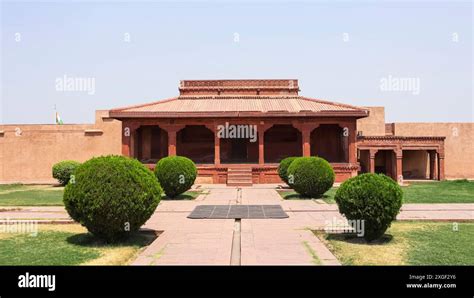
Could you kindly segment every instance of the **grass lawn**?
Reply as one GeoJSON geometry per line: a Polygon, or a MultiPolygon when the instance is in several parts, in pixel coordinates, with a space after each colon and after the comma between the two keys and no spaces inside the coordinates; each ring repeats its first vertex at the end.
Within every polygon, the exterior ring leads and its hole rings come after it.
{"type": "Polygon", "coordinates": [[[402,187],[404,194],[404,202],[407,203],[474,203],[474,181],[460,180],[455,180],[453,181],[423,182],[410,182],[410,186],[402,187]]]}
{"type": "Polygon", "coordinates": [[[161,198],[164,200],[193,200],[197,198],[202,192],[202,190],[194,190],[192,191],[187,191],[182,194],[179,195],[174,198],[171,198],[165,195],[161,198]]]}
{"type": "Polygon", "coordinates": [[[21,190],[28,186],[26,186],[22,184],[0,184],[0,192],[10,191],[15,190],[21,190]]]}
{"type": "Polygon", "coordinates": [[[327,246],[344,265],[474,265],[474,248],[471,243],[474,238],[474,222],[467,222],[457,223],[458,231],[453,231],[454,223],[438,222],[405,221],[401,222],[394,222],[383,238],[368,244],[363,239],[341,234],[327,234],[321,231],[314,232],[327,246]]]}
{"type": "Polygon", "coordinates": [[[10,185],[0,185],[0,206],[62,206],[63,204],[62,200],[64,188],[62,187],[56,187],[40,185],[27,185],[14,184],[10,185]]]}
{"type": "MultiPolygon", "coordinates": [[[[31,185],[12,184],[8,185],[0,185],[0,206],[63,206],[63,197],[64,187],[56,187],[41,185],[31,185]]],[[[193,191],[188,191],[174,198],[168,198],[167,196],[163,196],[162,200],[194,200],[198,195],[202,193],[202,190],[191,190],[193,191]]]]}
{"type": "Polygon", "coordinates": [[[337,188],[333,187],[325,193],[322,197],[318,198],[303,197],[292,189],[285,190],[279,189],[277,191],[283,199],[287,200],[291,200],[312,199],[322,199],[324,202],[329,203],[335,203],[334,198],[337,188]]]}
{"type": "Polygon", "coordinates": [[[141,250],[141,248],[149,244],[156,236],[149,233],[138,233],[122,243],[118,244],[106,244],[89,234],[85,228],[77,224],[67,224],[65,225],[38,225],[39,230],[36,236],[26,234],[0,233],[0,265],[120,265],[129,263],[141,250]]]}
{"type": "MultiPolygon", "coordinates": [[[[410,186],[403,186],[402,189],[404,193],[404,203],[474,203],[474,181],[460,180],[455,180],[453,181],[414,182],[410,182],[410,186]]],[[[283,199],[319,199],[317,198],[306,198],[291,190],[277,190],[283,199]]],[[[333,187],[320,198],[327,203],[335,203],[334,198],[337,188],[333,187]]]]}

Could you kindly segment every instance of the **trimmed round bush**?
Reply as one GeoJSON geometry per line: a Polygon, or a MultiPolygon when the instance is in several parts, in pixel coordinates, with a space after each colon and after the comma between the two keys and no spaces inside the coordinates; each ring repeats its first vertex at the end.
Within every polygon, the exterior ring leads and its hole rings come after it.
{"type": "Polygon", "coordinates": [[[73,219],[87,228],[92,234],[109,242],[114,242],[125,238],[139,229],[153,214],[161,198],[162,190],[153,173],[137,160],[121,156],[110,155],[90,159],[78,167],[75,172],[75,179],[66,186],[63,199],[66,210],[73,219]]]}
{"type": "Polygon", "coordinates": [[[181,194],[190,189],[192,185],[193,185],[197,175],[197,170],[193,161],[188,158],[181,156],[170,156],[160,159],[157,163],[155,169],[155,175],[167,196],[173,198],[181,194]]]}
{"type": "Polygon", "coordinates": [[[288,181],[288,177],[287,170],[290,165],[297,157],[287,157],[280,161],[280,163],[278,169],[278,174],[281,179],[287,184],[289,184],[288,181]]]}
{"type": "Polygon", "coordinates": [[[287,170],[289,185],[297,192],[303,196],[308,197],[318,198],[332,187],[335,179],[335,173],[331,166],[325,159],[318,157],[299,157],[292,161],[287,170]]]}
{"type": "Polygon", "coordinates": [[[64,186],[68,183],[71,177],[75,170],[81,163],[71,160],[65,160],[67,161],[62,161],[57,163],[53,165],[52,170],[52,176],[56,179],[57,179],[60,184],[64,186]]]}
{"type": "Polygon", "coordinates": [[[403,193],[401,187],[392,179],[382,174],[374,174],[366,173],[349,179],[342,184],[336,192],[335,199],[341,213],[349,220],[364,220],[364,237],[367,241],[371,241],[380,238],[390,226],[392,221],[396,219],[402,204],[403,193]]]}

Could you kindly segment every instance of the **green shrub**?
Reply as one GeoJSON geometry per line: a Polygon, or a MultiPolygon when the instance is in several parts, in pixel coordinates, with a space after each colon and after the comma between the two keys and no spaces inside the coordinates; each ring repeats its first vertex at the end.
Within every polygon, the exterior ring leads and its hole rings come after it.
{"type": "Polygon", "coordinates": [[[154,212],[161,198],[162,190],[153,173],[137,160],[124,157],[111,155],[93,158],[78,167],[75,172],[75,181],[68,184],[65,189],[63,199],[66,210],[72,218],[87,228],[89,232],[109,242],[120,240],[137,231],[150,217],[154,212]]]}
{"type": "Polygon", "coordinates": [[[155,169],[155,174],[164,191],[168,197],[173,198],[181,194],[190,189],[192,185],[193,185],[197,175],[197,170],[193,161],[188,158],[180,156],[171,156],[160,159],[157,163],[155,169]]]}
{"type": "Polygon", "coordinates": [[[287,171],[289,184],[295,191],[304,196],[309,197],[317,198],[319,197],[332,187],[335,179],[335,174],[330,164],[322,158],[318,157],[299,157],[292,161],[287,171]]]}
{"type": "Polygon", "coordinates": [[[367,173],[349,179],[342,184],[336,192],[335,199],[341,213],[349,220],[364,220],[364,237],[367,241],[371,241],[380,238],[390,226],[392,221],[396,219],[402,204],[403,193],[401,187],[392,179],[382,174],[373,174],[367,173]]]}
{"type": "Polygon", "coordinates": [[[70,160],[65,160],[67,161],[62,161],[57,163],[53,165],[52,170],[52,176],[62,185],[66,185],[69,181],[71,177],[75,170],[80,164],[79,162],[70,160]]]}
{"type": "Polygon", "coordinates": [[[297,157],[287,157],[280,161],[280,163],[278,169],[278,174],[281,179],[287,184],[289,184],[288,181],[288,177],[287,170],[290,165],[297,157]]]}

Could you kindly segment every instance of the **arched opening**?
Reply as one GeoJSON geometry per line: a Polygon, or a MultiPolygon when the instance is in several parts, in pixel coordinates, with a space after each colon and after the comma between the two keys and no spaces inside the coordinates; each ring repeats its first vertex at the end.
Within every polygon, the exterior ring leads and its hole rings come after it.
{"type": "Polygon", "coordinates": [[[144,163],[156,163],[160,159],[168,155],[168,135],[166,131],[162,129],[158,126],[141,126],[137,131],[135,146],[136,158],[144,163]]]}
{"type": "Polygon", "coordinates": [[[176,143],[176,151],[177,155],[182,156],[188,157],[196,163],[204,164],[207,163],[214,163],[214,133],[209,129],[203,125],[188,125],[184,128],[177,132],[176,143]]]}
{"type": "Polygon", "coordinates": [[[302,141],[301,132],[297,129],[290,125],[275,125],[265,131],[264,136],[264,159],[266,163],[278,163],[284,158],[291,156],[302,156],[302,141]]]}
{"type": "Polygon", "coordinates": [[[336,124],[322,124],[311,132],[310,140],[311,154],[313,156],[318,156],[323,158],[330,162],[348,162],[348,137],[344,135],[344,129],[336,124]]]}

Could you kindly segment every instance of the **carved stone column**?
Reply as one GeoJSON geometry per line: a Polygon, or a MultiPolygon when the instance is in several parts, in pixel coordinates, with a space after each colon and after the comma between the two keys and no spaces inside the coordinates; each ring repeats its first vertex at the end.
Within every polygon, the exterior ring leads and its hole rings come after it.
{"type": "Polygon", "coordinates": [[[205,126],[212,131],[213,131],[214,135],[214,164],[215,166],[219,166],[220,164],[220,138],[218,134],[218,124],[210,124],[205,126]]]}
{"type": "Polygon", "coordinates": [[[261,121],[259,125],[258,123],[257,129],[259,146],[259,156],[258,161],[259,165],[264,165],[265,161],[265,153],[264,155],[265,150],[264,143],[264,139],[265,131],[271,127],[272,127],[273,124],[265,124],[264,121],[261,121]]]}
{"type": "Polygon", "coordinates": [[[311,132],[309,127],[305,126],[303,126],[302,129],[302,150],[303,156],[308,157],[311,155],[310,138],[310,136],[311,132]]]}
{"type": "Polygon", "coordinates": [[[168,135],[168,156],[175,156],[177,151],[176,145],[177,143],[177,132],[185,127],[184,125],[168,124],[164,125],[162,125],[162,128],[166,130],[168,135]]]}
{"type": "Polygon", "coordinates": [[[439,170],[438,176],[439,180],[444,180],[445,178],[445,165],[444,161],[445,155],[444,157],[444,152],[440,151],[438,153],[438,172],[439,170]]]}
{"type": "Polygon", "coordinates": [[[136,123],[131,121],[124,120],[123,122],[122,120],[122,155],[130,157],[134,157],[134,148],[135,144],[134,142],[136,129],[140,126],[136,123]]]}
{"type": "Polygon", "coordinates": [[[377,149],[370,149],[369,152],[369,172],[371,173],[375,173],[375,156],[378,151],[377,149]]]}
{"type": "Polygon", "coordinates": [[[299,130],[300,130],[302,137],[302,155],[306,157],[312,156],[311,155],[311,135],[312,131],[318,127],[320,123],[293,123],[292,125],[299,130]]]}
{"type": "Polygon", "coordinates": [[[348,141],[348,162],[353,164],[357,163],[357,150],[356,146],[357,142],[356,120],[352,121],[354,122],[348,123],[347,124],[347,131],[348,137],[347,135],[348,141]]]}
{"type": "Polygon", "coordinates": [[[396,151],[395,149],[396,163],[396,177],[397,181],[399,184],[403,184],[402,164],[403,158],[403,150],[399,149],[397,149],[396,151]]]}
{"type": "Polygon", "coordinates": [[[430,164],[429,169],[429,174],[430,180],[438,180],[437,165],[437,155],[436,151],[432,150],[430,150],[429,153],[429,160],[430,164]]]}

